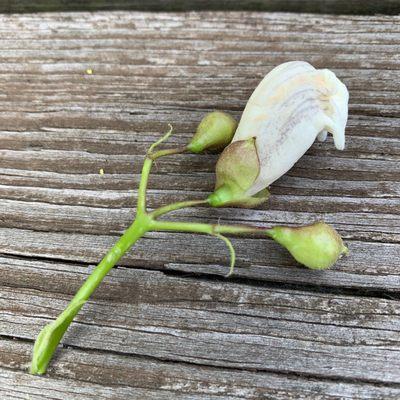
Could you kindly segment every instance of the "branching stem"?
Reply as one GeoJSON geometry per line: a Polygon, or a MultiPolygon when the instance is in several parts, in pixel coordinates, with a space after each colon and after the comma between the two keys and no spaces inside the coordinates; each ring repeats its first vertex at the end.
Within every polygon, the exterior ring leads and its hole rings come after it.
{"type": "Polygon", "coordinates": [[[102,281],[107,274],[127,251],[142,237],[149,231],[165,231],[201,233],[216,236],[225,242],[229,249],[231,257],[230,275],[233,270],[235,262],[235,251],[230,241],[222,234],[242,234],[262,232],[267,233],[266,229],[257,227],[234,225],[226,225],[184,222],[158,221],[157,218],[174,210],[208,203],[208,200],[196,200],[179,202],[158,208],[149,213],[146,209],[146,194],[149,176],[153,161],[159,157],[184,151],[184,148],[154,151],[156,147],[172,134],[172,125],[170,130],[159,140],[151,146],[144,161],[138,192],[137,213],[135,220],[105,256],[86,280],[63,312],[59,315],[57,319],[44,327],[39,334],[35,342],[30,370],[31,374],[44,374],[51,359],[57,347],[74,318],[102,281]]]}

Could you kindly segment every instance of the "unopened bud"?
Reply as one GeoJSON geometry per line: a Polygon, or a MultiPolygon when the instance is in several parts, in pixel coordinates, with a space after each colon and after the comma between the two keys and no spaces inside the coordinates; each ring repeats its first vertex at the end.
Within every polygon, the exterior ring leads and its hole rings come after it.
{"type": "Polygon", "coordinates": [[[218,111],[214,111],[206,115],[202,120],[198,126],[195,134],[191,141],[188,145],[187,148],[190,152],[199,153],[207,149],[218,149],[223,148],[230,143],[234,135],[237,125],[237,123],[233,117],[226,113],[218,111]]]}
{"type": "Polygon", "coordinates": [[[348,254],[348,249],[344,244],[340,235],[329,225],[323,222],[318,222],[313,224],[301,227],[293,227],[277,226],[267,231],[267,234],[287,249],[296,260],[307,267],[313,269],[326,269],[330,267],[344,254],[348,254]]]}

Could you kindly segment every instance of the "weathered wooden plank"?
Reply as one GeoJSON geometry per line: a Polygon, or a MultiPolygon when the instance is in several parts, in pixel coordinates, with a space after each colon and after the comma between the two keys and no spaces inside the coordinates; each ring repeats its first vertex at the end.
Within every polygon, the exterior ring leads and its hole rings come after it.
{"type": "Polygon", "coordinates": [[[240,10],[275,11],[321,13],[344,14],[355,14],[370,15],[379,13],[382,14],[398,14],[400,10],[397,0],[381,0],[378,2],[370,0],[365,0],[361,1],[357,0],[276,0],[260,0],[256,2],[246,0],[238,2],[233,0],[216,1],[192,0],[183,0],[178,2],[171,0],[149,0],[145,2],[134,0],[92,0],[88,2],[72,1],[66,2],[59,0],[38,0],[33,3],[26,0],[20,0],[0,4],[0,12],[15,13],[15,12],[76,11],[122,10],[159,11],[220,10],[240,10]]]}
{"type": "MultiPolygon", "coordinates": [[[[30,171],[7,169],[0,172],[2,184],[0,188],[1,197],[5,199],[40,201],[52,204],[75,205],[83,205],[101,207],[116,207],[118,202],[121,207],[132,207],[140,178],[140,174],[108,174],[106,170],[104,175],[100,177],[98,173],[81,175],[75,174],[49,173],[45,171],[30,171]],[[112,196],[114,204],[109,204],[112,196]]],[[[277,181],[271,191],[275,195],[283,194],[323,196],[322,201],[328,195],[342,197],[345,193],[347,197],[359,198],[398,198],[400,191],[398,183],[394,181],[379,180],[375,181],[361,180],[357,181],[336,179],[320,179],[298,176],[294,176],[290,173],[277,181]]],[[[150,194],[152,202],[156,201],[161,192],[167,188],[169,193],[173,190],[197,192],[202,196],[207,196],[213,189],[214,179],[214,173],[198,172],[194,174],[187,173],[183,175],[176,173],[153,173],[150,178],[150,194]]],[[[235,218],[237,211],[233,210],[232,218],[235,218]]],[[[271,205],[267,204],[266,208],[271,209],[271,205]]]]}
{"type": "MultiPolygon", "coordinates": [[[[159,138],[160,133],[155,132],[138,135],[137,132],[101,131],[86,130],[51,129],[40,131],[22,131],[18,132],[6,131],[0,131],[0,140],[2,144],[2,150],[12,150],[16,151],[31,150],[57,150],[66,151],[70,150],[87,152],[106,155],[118,154],[143,156],[151,144],[159,138]]],[[[390,156],[400,155],[400,140],[396,138],[384,137],[383,132],[379,132],[379,136],[360,136],[365,130],[365,126],[359,121],[350,121],[354,124],[360,123],[361,127],[357,125],[359,136],[355,136],[357,130],[353,130],[351,138],[347,140],[345,152],[338,153],[332,146],[332,142],[317,143],[309,150],[308,154],[316,156],[321,155],[338,157],[353,158],[360,155],[365,157],[390,161],[390,156]]],[[[185,131],[171,137],[168,142],[168,146],[183,145],[190,137],[190,132],[185,131]]],[[[167,163],[171,160],[167,158],[162,161],[167,163]]],[[[384,125],[385,130],[388,127],[384,125]]]]}
{"type": "MultiPolygon", "coordinates": [[[[109,130],[99,131],[77,129],[72,131],[67,130],[63,131],[49,129],[42,132],[28,131],[14,132],[10,131],[0,132],[0,137],[3,148],[2,156],[13,160],[14,151],[29,150],[44,151],[44,155],[50,157],[58,151],[60,152],[68,150],[86,152],[98,157],[109,155],[120,155],[141,156],[161,134],[156,132],[137,135],[139,132],[121,132],[109,130]],[[10,153],[4,150],[11,150],[10,153]]],[[[358,127],[358,131],[354,130],[354,134],[359,133],[359,137],[352,134],[347,141],[346,151],[338,152],[333,148],[331,139],[323,143],[316,143],[307,153],[314,156],[323,155],[329,158],[354,158],[358,156],[390,161],[392,156],[398,156],[400,152],[399,138],[384,137],[379,131],[379,136],[361,136],[365,129],[363,125],[358,127]]],[[[170,145],[184,145],[192,133],[186,131],[180,132],[169,140],[170,145]]],[[[392,123],[394,129],[397,123],[392,123]]],[[[164,159],[167,164],[170,159],[164,159]]],[[[381,128],[388,128],[381,124],[381,128]]]]}
{"type": "MultiPolygon", "coordinates": [[[[63,223],[66,231],[85,232],[96,232],[104,234],[111,232],[122,232],[134,218],[135,210],[133,203],[136,196],[136,191],[110,192],[111,191],[99,192],[76,191],[73,196],[68,191],[58,190],[38,190],[32,188],[19,196],[12,193],[18,200],[2,200],[3,208],[0,212],[3,227],[20,227],[34,230],[40,226],[41,230],[56,231],[63,230],[63,223]],[[50,201],[44,202],[43,194],[52,196],[50,201]],[[78,195],[82,194],[87,196],[83,202],[78,195]],[[76,205],[72,206],[64,203],[74,201],[76,205]]],[[[358,212],[337,211],[327,212],[320,212],[316,205],[321,196],[299,196],[277,195],[272,207],[267,210],[216,210],[205,207],[201,207],[175,212],[171,218],[188,219],[203,219],[216,222],[220,220],[226,222],[233,220],[237,222],[247,222],[266,226],[279,223],[292,224],[306,223],[314,220],[323,219],[340,227],[345,233],[346,238],[353,239],[365,238],[371,241],[380,239],[376,237],[366,237],[367,233],[377,233],[388,234],[387,241],[396,242],[399,231],[399,217],[396,213],[396,201],[384,199],[363,199],[358,212]],[[382,204],[385,200],[387,208],[392,205],[394,213],[370,213],[372,204],[382,204]],[[300,207],[300,201],[307,202],[308,210],[300,207]],[[283,209],[284,202],[292,206],[293,210],[283,209]],[[315,211],[310,207],[315,204],[315,211]]],[[[161,204],[162,199],[170,198],[179,199],[179,195],[173,191],[150,191],[148,196],[150,207],[161,204]]],[[[358,200],[350,198],[343,201],[344,205],[354,205],[358,200]]],[[[201,192],[192,192],[192,197],[200,197],[201,192]]]]}
{"type": "MultiPolygon", "coordinates": [[[[169,277],[157,272],[117,269],[112,272],[93,301],[89,302],[63,340],[64,344],[90,349],[98,349],[161,359],[228,368],[270,370],[323,377],[357,379],[381,382],[399,382],[399,305],[397,301],[363,297],[357,297],[248,286],[249,285],[185,278],[169,277]]],[[[65,288],[69,293],[88,271],[85,267],[39,262],[31,280],[37,289],[0,287],[0,335],[32,340],[48,318],[54,318],[65,306],[69,296],[62,293],[65,288]]],[[[22,276],[32,270],[35,263],[19,261],[22,276]]]]}
{"type": "MultiPolygon", "coordinates": [[[[132,155],[117,155],[95,154],[86,152],[74,151],[65,152],[50,150],[35,151],[29,150],[23,151],[1,150],[2,167],[16,169],[27,169],[34,168],[40,171],[44,171],[60,173],[98,173],[99,169],[103,167],[110,173],[127,173],[131,172],[138,173],[144,156],[132,155]],[[59,159],[64,160],[61,164],[59,159]]],[[[296,165],[296,169],[290,172],[291,175],[301,175],[312,176],[313,166],[318,177],[334,177],[335,171],[341,172],[346,171],[351,180],[361,180],[369,177],[376,178],[378,172],[382,180],[397,180],[400,172],[396,154],[387,160],[355,158],[345,157],[328,157],[320,155],[305,155],[296,165]]],[[[201,158],[194,155],[179,155],[165,162],[160,161],[157,165],[156,171],[160,173],[184,173],[185,169],[188,173],[202,172],[211,172],[215,165],[216,156],[205,155],[201,158]]]]}
{"type": "MultiPolygon", "coordinates": [[[[287,186],[273,192],[267,204],[269,210],[299,211],[313,213],[321,213],[321,206],[324,206],[323,212],[347,212],[351,214],[366,212],[373,212],[377,215],[391,213],[396,214],[400,203],[397,193],[397,189],[390,182],[386,182],[380,186],[381,196],[363,197],[359,196],[349,197],[343,197],[338,194],[329,196],[325,193],[321,195],[306,194],[302,192],[298,194],[285,194],[287,186]],[[382,190],[390,190],[391,186],[396,194],[395,198],[382,195],[382,190]]],[[[132,209],[135,205],[137,190],[121,191],[95,191],[59,189],[50,189],[30,187],[21,189],[13,186],[0,186],[0,191],[4,198],[4,212],[6,212],[6,206],[10,206],[10,211],[14,204],[24,206],[18,201],[30,202],[41,202],[46,204],[36,205],[43,208],[48,207],[50,211],[56,212],[60,210],[69,208],[73,210],[78,205],[103,208],[127,208],[132,209]]],[[[149,190],[148,196],[149,200],[149,207],[155,207],[170,202],[185,198],[205,199],[209,193],[197,190],[193,191],[187,191],[167,190],[149,190]]],[[[235,219],[241,211],[231,211],[231,218],[235,219]]],[[[284,179],[284,184],[289,186],[288,179],[284,179]]],[[[215,214],[214,210],[209,212],[215,214]]],[[[319,193],[324,193],[321,189],[319,193]]],[[[75,210],[79,213],[79,208],[75,210]]]]}
{"type": "MultiPolygon", "coordinates": [[[[340,398],[363,399],[396,399],[400,392],[398,387],[360,382],[347,383],[297,376],[289,376],[261,371],[253,372],[242,370],[224,370],[184,363],[170,363],[160,360],[119,355],[68,348],[57,352],[57,362],[50,367],[48,379],[28,377],[21,372],[0,370],[0,385],[3,389],[23,391],[31,391],[30,396],[37,390],[45,390],[48,394],[50,389],[58,388],[63,394],[62,399],[76,399],[72,396],[76,391],[82,396],[87,394],[87,389],[97,399],[109,398],[111,393],[113,399],[168,399],[172,398],[193,399],[241,399],[256,400],[263,398],[278,400],[296,400],[300,398],[330,400],[340,398]],[[29,388],[21,383],[27,381],[29,388]]],[[[1,339],[0,344],[1,355],[0,363],[2,367],[24,370],[29,362],[32,343],[1,339]]]]}
{"type": "MultiPolygon", "coordinates": [[[[114,385],[106,387],[101,385],[80,382],[73,379],[55,379],[39,377],[20,372],[0,369],[0,395],[2,399],[40,400],[44,399],[55,400],[65,400],[98,399],[103,400],[110,399],[121,400],[129,398],[134,400],[149,399],[168,399],[171,394],[164,391],[157,391],[149,389],[134,388],[114,385]]],[[[183,395],[175,394],[173,398],[182,399],[204,399],[207,397],[197,396],[186,397],[183,395]]]]}
{"type": "MultiPolygon", "coordinates": [[[[141,89],[142,97],[137,93],[132,93],[130,89],[117,82],[114,86],[114,90],[118,90],[119,95],[115,98],[126,98],[125,112],[127,106],[134,107],[141,104],[163,88],[169,88],[173,85],[177,85],[174,95],[174,104],[165,93],[160,96],[158,104],[167,106],[178,105],[184,106],[185,101],[188,97],[187,89],[190,88],[189,104],[185,105],[203,105],[202,98],[205,92],[209,98],[219,101],[224,101],[225,107],[237,111],[240,107],[239,101],[245,100],[249,93],[239,86],[240,78],[248,74],[238,71],[236,81],[222,77],[219,84],[228,83],[232,93],[226,92],[228,97],[224,100],[215,90],[209,90],[210,82],[202,80],[193,73],[178,81],[175,77],[164,77],[162,82],[157,82],[154,76],[144,83],[139,81],[137,77],[125,77],[128,81],[141,89]]],[[[355,78],[356,70],[343,72],[344,78],[352,90],[352,103],[349,109],[354,112],[360,111],[369,115],[378,112],[389,115],[389,111],[396,114],[398,102],[395,89],[391,87],[392,83],[383,91],[382,86],[387,80],[375,82],[368,92],[362,85],[371,74],[361,73],[352,83],[350,78],[355,78]]],[[[91,105],[92,111],[97,111],[99,115],[103,112],[106,105],[115,111],[121,111],[120,104],[114,104],[98,92],[92,92],[96,88],[102,90],[110,96],[112,89],[110,82],[104,86],[99,82],[93,84],[73,76],[61,92],[53,95],[53,112],[61,115],[66,105],[75,106],[75,111],[83,111],[85,107],[85,101],[90,100],[97,102],[91,105]],[[76,90],[77,83],[81,90],[76,90]],[[80,91],[86,87],[86,92],[80,91]],[[68,92],[68,99],[64,98],[68,92]]],[[[38,76],[30,71],[20,70],[23,74],[35,79],[25,88],[20,84],[13,84],[12,75],[4,71],[1,81],[7,91],[13,91],[12,100],[19,101],[21,108],[27,110],[43,105],[38,100],[34,104],[27,102],[26,98],[16,91],[20,88],[32,96],[36,96],[61,83],[62,79],[67,73],[54,75],[51,80],[47,77],[38,76]],[[46,90],[43,90],[43,83],[47,83],[46,90]]],[[[13,61],[32,54],[20,53],[16,50],[16,54],[12,53],[13,61]]],[[[386,54],[395,56],[394,52],[378,48],[376,50],[384,50],[386,54]]],[[[11,105],[4,104],[5,110],[14,111],[11,105]]],[[[255,86],[257,83],[253,78],[251,83],[255,86]]],[[[258,52],[254,51],[249,53],[256,56],[258,52]]],[[[344,49],[329,49],[337,51],[344,51],[344,49]]],[[[151,70],[155,74],[160,68],[151,70]]],[[[38,54],[36,58],[40,56],[40,50],[36,50],[38,54]]],[[[316,49],[309,49],[310,53],[317,50],[316,49]]],[[[133,70],[126,72],[134,73],[138,70],[133,70]]],[[[120,72],[117,76],[121,81],[120,72]]],[[[60,54],[60,57],[65,57],[65,54],[60,54]]],[[[149,108],[155,103],[149,103],[149,108]]]]}
{"type": "MultiPolygon", "coordinates": [[[[266,239],[232,238],[237,254],[237,266],[234,276],[242,276],[269,281],[294,282],[310,285],[339,286],[394,291],[399,291],[400,283],[398,268],[399,253],[398,244],[365,242],[353,240],[347,243],[351,250],[351,255],[340,260],[331,271],[312,271],[298,267],[288,253],[273,242],[266,239]]],[[[181,234],[152,233],[137,243],[133,249],[120,261],[120,265],[160,269],[166,268],[188,272],[189,263],[191,272],[196,273],[205,272],[213,274],[227,272],[228,255],[223,243],[211,237],[181,234]],[[224,266],[216,269],[215,264],[224,266]]],[[[5,228],[0,231],[0,252],[4,254],[14,254],[93,263],[97,263],[118,237],[96,233],[88,234],[53,232],[41,232],[19,229],[5,228]]],[[[81,226],[86,223],[81,220],[81,226]]]]}

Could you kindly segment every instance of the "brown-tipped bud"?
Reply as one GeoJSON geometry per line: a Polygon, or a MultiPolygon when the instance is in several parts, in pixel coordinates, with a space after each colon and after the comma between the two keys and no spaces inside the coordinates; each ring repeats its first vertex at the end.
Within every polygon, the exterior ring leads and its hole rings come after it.
{"type": "Polygon", "coordinates": [[[206,115],[202,120],[198,126],[195,134],[191,141],[188,145],[187,148],[190,152],[199,153],[207,149],[220,149],[225,147],[231,142],[237,127],[237,123],[233,117],[226,113],[218,111],[214,111],[206,115]]]}
{"type": "Polygon", "coordinates": [[[344,254],[348,254],[348,249],[344,244],[341,237],[335,229],[329,225],[323,222],[318,222],[313,224],[301,227],[293,227],[277,226],[267,231],[267,234],[287,249],[296,260],[307,267],[313,269],[326,269],[330,267],[344,254]]]}
{"type": "Polygon", "coordinates": [[[246,140],[233,142],[224,149],[216,165],[216,180],[215,191],[208,198],[209,204],[214,207],[228,206],[249,207],[253,207],[265,201],[268,197],[268,190],[264,190],[254,196],[248,196],[246,192],[252,185],[258,176],[260,167],[254,137],[246,140]]]}

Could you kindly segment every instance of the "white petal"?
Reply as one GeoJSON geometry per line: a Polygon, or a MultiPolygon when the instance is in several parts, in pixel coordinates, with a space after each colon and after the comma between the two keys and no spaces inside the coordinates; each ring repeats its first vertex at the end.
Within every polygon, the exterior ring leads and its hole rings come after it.
{"type": "Polygon", "coordinates": [[[336,147],[340,149],[344,149],[344,131],[347,120],[347,113],[348,93],[346,88],[330,70],[315,70],[310,64],[303,62],[290,62],[278,66],[268,74],[254,91],[247,104],[236,132],[233,141],[256,137],[256,144],[261,167],[259,175],[254,184],[246,194],[252,195],[265,188],[289,170],[294,164],[307,150],[318,137],[325,140],[327,131],[333,134],[336,147]]]}
{"type": "Polygon", "coordinates": [[[275,95],[278,88],[292,77],[304,72],[311,71],[315,71],[315,68],[306,62],[300,61],[293,61],[291,62],[283,63],[273,69],[266,75],[253,92],[247,103],[233,140],[244,140],[254,136],[251,132],[258,132],[260,123],[270,116],[267,111],[272,108],[273,104],[270,103],[276,102],[275,95]]]}

